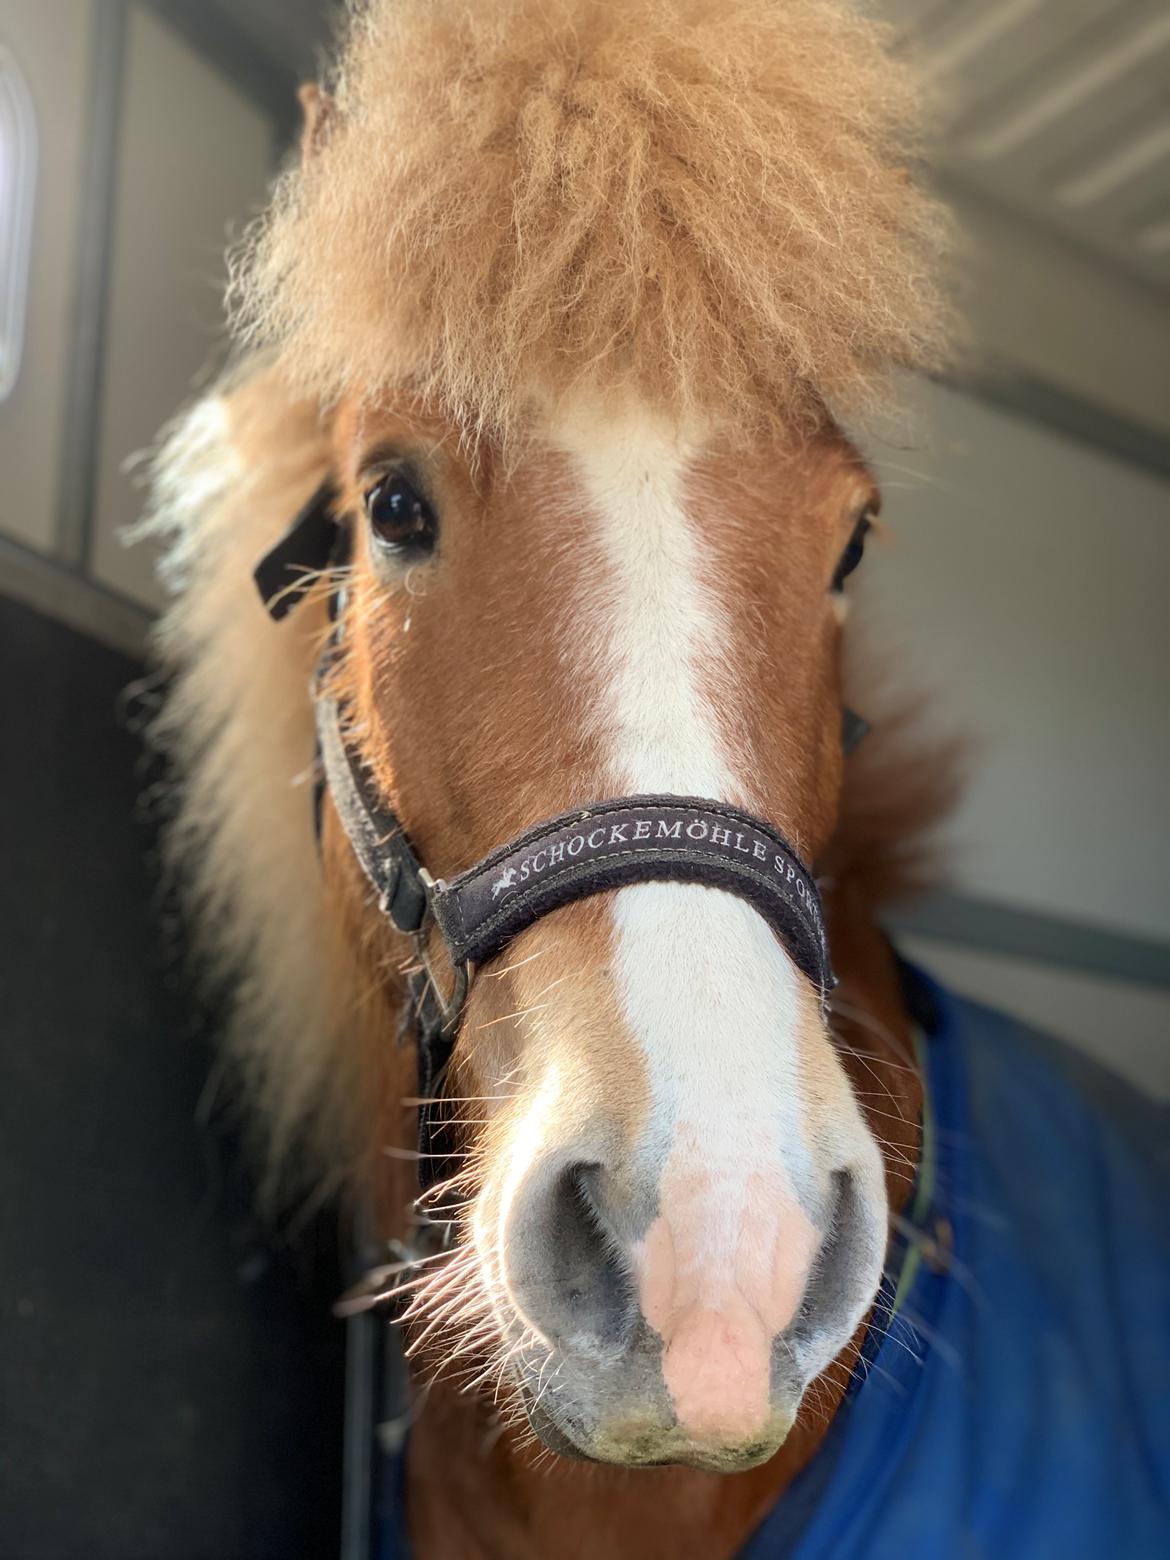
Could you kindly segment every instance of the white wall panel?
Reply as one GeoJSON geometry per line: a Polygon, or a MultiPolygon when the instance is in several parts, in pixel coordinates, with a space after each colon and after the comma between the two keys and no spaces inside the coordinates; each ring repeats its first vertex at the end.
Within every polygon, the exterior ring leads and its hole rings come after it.
{"type": "Polygon", "coordinates": [[[119,532],[137,517],[142,494],[124,469],[127,459],[153,442],[161,423],[178,409],[215,356],[222,334],[223,253],[227,236],[260,204],[272,169],[273,133],[270,120],[144,6],[133,6],[130,17],[119,156],[93,548],[93,573],[100,581],[149,606],[159,599],[148,548],[125,549],[119,532]]]}
{"type": "Polygon", "coordinates": [[[0,404],[0,531],[40,551],[51,551],[54,539],[69,360],[69,341],[87,103],[91,8],[90,0],[5,0],[0,10],[0,40],[20,61],[36,110],[39,150],[33,218],[33,245],[23,357],[19,377],[10,397],[0,404]]]}
{"type": "Polygon", "coordinates": [[[1170,1103],[1170,992],[1162,988],[1140,986],[1005,956],[919,939],[901,937],[898,946],[919,965],[954,990],[1012,1014],[1036,1028],[1072,1044],[1155,1099],[1170,1103]]]}
{"type": "Polygon", "coordinates": [[[873,546],[857,580],[865,642],[890,653],[897,683],[932,691],[939,723],[970,735],[974,744],[969,793],[948,832],[958,890],[1162,940],[1170,938],[1170,832],[1165,825],[1170,779],[1170,618],[1166,603],[1170,566],[1170,485],[1139,470],[956,392],[924,385],[921,449],[880,452],[891,544],[873,546]]]}
{"type": "Polygon", "coordinates": [[[944,192],[956,215],[962,249],[962,304],[976,364],[1037,379],[1115,415],[1161,432],[1170,442],[1170,308],[1165,295],[1128,276],[1060,236],[952,183],[944,192]]]}
{"type": "Polygon", "coordinates": [[[899,27],[904,42],[928,60],[938,84],[945,129],[942,163],[972,187],[1115,263],[1119,269],[1158,287],[1170,281],[1170,106],[1165,89],[1170,76],[1170,10],[1164,0],[937,0],[925,6],[918,0],[883,0],[883,9],[899,27]]]}

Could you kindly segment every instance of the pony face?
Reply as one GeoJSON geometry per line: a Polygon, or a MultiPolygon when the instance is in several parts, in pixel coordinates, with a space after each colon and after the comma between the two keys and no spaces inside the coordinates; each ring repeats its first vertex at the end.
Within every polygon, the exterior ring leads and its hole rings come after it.
{"type": "MultiPolygon", "coordinates": [[[[464,1012],[448,1093],[460,1102],[464,1159],[452,1186],[462,1202],[457,1255],[415,1307],[452,1353],[467,1348],[519,1391],[535,1429],[554,1449],[629,1466],[674,1461],[723,1471],[767,1459],[787,1436],[808,1385],[851,1340],[880,1282],[888,1210],[882,1160],[829,1032],[818,995],[760,915],[740,898],[697,884],[644,884],[601,893],[548,914],[477,972],[464,1012]]],[[[769,820],[814,862],[835,821],[841,777],[839,655],[843,571],[855,562],[859,522],[877,507],[874,482],[832,424],[801,438],[724,439],[717,429],[665,418],[632,396],[559,401],[507,463],[419,402],[347,403],[334,421],[332,462],[355,539],[340,672],[363,754],[432,874],[449,878],[531,824],[580,804],[622,795],[675,793],[731,802],[769,820]]],[[[358,893],[337,819],[327,818],[326,846],[338,895],[358,893]]]]}
{"type": "Polygon", "coordinates": [[[888,1189],[904,1192],[917,1148],[917,1074],[891,1058],[905,1032],[893,962],[867,912],[905,871],[906,841],[945,799],[925,763],[900,764],[882,794],[851,761],[843,819],[828,847],[841,791],[840,586],[875,498],[869,475],[833,424],[891,410],[893,370],[929,370],[945,359],[948,311],[935,279],[947,221],[913,177],[922,114],[918,80],[881,27],[842,0],[492,0],[363,0],[350,13],[328,92],[307,89],[303,167],[287,169],[235,256],[231,294],[238,368],[171,433],[158,462],[150,530],[172,541],[168,572],[184,588],[161,633],[178,676],[161,723],[188,773],[176,844],[191,866],[208,951],[238,982],[230,1041],[281,1168],[361,1180],[388,1232],[413,1192],[413,1170],[391,1133],[398,1099],[413,1093],[410,1049],[393,1045],[408,947],[377,913],[335,812],[324,809],[325,898],[305,790],[315,747],[309,680],[328,633],[323,590],[277,635],[253,598],[252,568],[326,479],[356,536],[337,677],[354,744],[433,875],[450,877],[526,827],[577,804],[648,792],[721,798],[765,819],[840,883],[828,897],[834,961],[855,989],[847,1046],[834,1041],[817,995],[759,914],[743,901],[700,884],[640,884],[579,901],[545,916],[476,973],[446,1087],[462,1121],[459,1245],[416,1291],[417,1342],[516,1388],[549,1445],[613,1463],[739,1468],[768,1457],[808,1403],[784,1456],[796,1463],[843,1387],[820,1373],[856,1333],[880,1279],[888,1189]]]}

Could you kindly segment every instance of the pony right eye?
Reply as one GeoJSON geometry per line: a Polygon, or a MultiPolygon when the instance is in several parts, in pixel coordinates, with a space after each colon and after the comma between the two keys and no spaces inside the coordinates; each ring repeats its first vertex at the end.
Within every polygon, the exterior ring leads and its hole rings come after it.
{"type": "Polygon", "coordinates": [[[437,535],[437,520],[430,504],[404,475],[393,471],[382,477],[365,495],[364,506],[370,530],[378,545],[402,558],[415,559],[428,556],[433,552],[437,535]]]}
{"type": "Polygon", "coordinates": [[[843,590],[845,580],[859,565],[863,558],[865,538],[872,528],[872,521],[868,511],[861,515],[834,572],[830,588],[832,592],[839,593],[843,590]]]}

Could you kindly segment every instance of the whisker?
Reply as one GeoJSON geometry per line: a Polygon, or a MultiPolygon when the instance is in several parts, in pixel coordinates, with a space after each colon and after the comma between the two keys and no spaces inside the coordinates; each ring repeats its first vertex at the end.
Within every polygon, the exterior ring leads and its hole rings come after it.
{"type": "Polygon", "coordinates": [[[911,1071],[918,1071],[913,1054],[906,1047],[904,1042],[885,1024],[866,1011],[834,994],[830,999],[830,1004],[834,1012],[850,1021],[858,1023],[885,1041],[902,1058],[911,1071]]]}
{"type": "MultiPolygon", "coordinates": [[[[840,1032],[834,1029],[829,1029],[836,1047],[842,1054],[851,1055],[877,1064],[892,1071],[910,1074],[916,1077],[920,1076],[920,1069],[916,1066],[906,1065],[871,1051],[864,1051],[855,1046],[851,1046],[840,1032]]],[[[846,1022],[853,1022],[850,1018],[846,1022]]]]}
{"type": "Polygon", "coordinates": [[[470,1151],[461,1150],[442,1153],[425,1152],[414,1149],[408,1149],[392,1145],[382,1145],[379,1152],[385,1157],[412,1161],[431,1160],[446,1160],[454,1158],[472,1158],[470,1151]]]}
{"type": "MultiPolygon", "coordinates": [[[[867,1105],[863,1107],[866,1115],[878,1117],[884,1120],[890,1120],[917,1127],[917,1122],[913,1119],[901,1114],[881,1110],[873,1106],[867,1105]]],[[[858,1099],[867,1097],[859,1094],[858,1099]]]]}
{"type": "Polygon", "coordinates": [[[957,1257],[949,1247],[943,1247],[925,1231],[920,1229],[902,1215],[890,1213],[890,1222],[901,1235],[918,1249],[927,1260],[944,1264],[946,1272],[953,1275],[975,1303],[985,1307],[987,1301],[970,1268],[957,1257]]]}
{"type": "Polygon", "coordinates": [[[546,945],[523,958],[497,971],[485,972],[488,978],[499,979],[508,974],[540,957],[545,956],[552,951],[551,945],[546,945]]]}
{"type": "Polygon", "coordinates": [[[426,1097],[416,1096],[401,1096],[400,1103],[406,1107],[419,1107],[428,1105],[506,1102],[515,1098],[514,1094],[461,1096],[444,1094],[437,1096],[426,1097]]]}
{"type": "Polygon", "coordinates": [[[475,1033],[480,1033],[497,1025],[515,1019],[523,1019],[552,1005],[551,1003],[536,1003],[523,1009],[503,1015],[476,1026],[475,1033]]]}

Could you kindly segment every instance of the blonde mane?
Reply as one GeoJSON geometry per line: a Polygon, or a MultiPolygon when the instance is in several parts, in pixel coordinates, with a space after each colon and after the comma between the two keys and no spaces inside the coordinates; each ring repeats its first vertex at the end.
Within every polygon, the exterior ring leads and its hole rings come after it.
{"type": "Polygon", "coordinates": [[[890,369],[934,366],[941,352],[946,314],[936,284],[944,225],[938,206],[910,180],[923,96],[913,73],[888,53],[886,32],[842,0],[375,0],[354,8],[330,107],[309,159],[279,182],[271,208],[237,254],[233,292],[237,329],[250,343],[276,347],[302,387],[326,401],[349,389],[368,395],[410,379],[459,422],[504,438],[522,427],[534,400],[629,385],[665,411],[701,411],[742,427],[762,418],[859,417],[885,392],[890,369]]]}
{"type": "Polygon", "coordinates": [[[268,620],[251,581],[252,566],[322,481],[329,460],[325,432],[315,405],[291,399],[282,377],[257,361],[172,424],[154,462],[151,506],[139,530],[167,548],[163,569],[176,598],[156,629],[154,650],[173,675],[153,736],[174,763],[179,791],[168,851],[186,894],[205,975],[231,993],[229,1052],[271,1148],[272,1163],[287,1169],[304,1148],[314,1179],[352,1143],[353,1076],[342,1063],[353,995],[346,996],[324,903],[311,823],[315,743],[308,687],[323,631],[320,603],[312,603],[279,633],[268,620]]]}
{"type": "MultiPolygon", "coordinates": [[[[327,923],[311,821],[314,742],[308,683],[323,629],[319,601],[277,630],[258,603],[250,571],[328,472],[328,410],[340,393],[422,386],[464,425],[503,439],[521,430],[534,398],[622,382],[681,412],[697,406],[726,420],[800,419],[867,406],[892,367],[932,365],[940,349],[944,313],[932,280],[941,224],[935,206],[905,178],[918,101],[912,78],[884,52],[882,32],[837,0],[487,0],[378,0],[354,11],[331,110],[305,171],[288,172],[236,265],[235,309],[246,352],[233,376],[171,428],[155,462],[153,500],[142,529],[165,543],[176,599],[159,628],[158,649],[175,676],[158,735],[175,754],[183,785],[172,847],[184,863],[209,964],[235,988],[231,1049],[272,1144],[273,1160],[312,1179],[346,1166],[366,1126],[356,1117],[373,1091],[354,1023],[359,974],[327,923]]],[[[931,804],[874,810],[871,795],[857,847],[837,850],[857,878],[890,892],[900,871],[885,871],[931,804]]]]}

